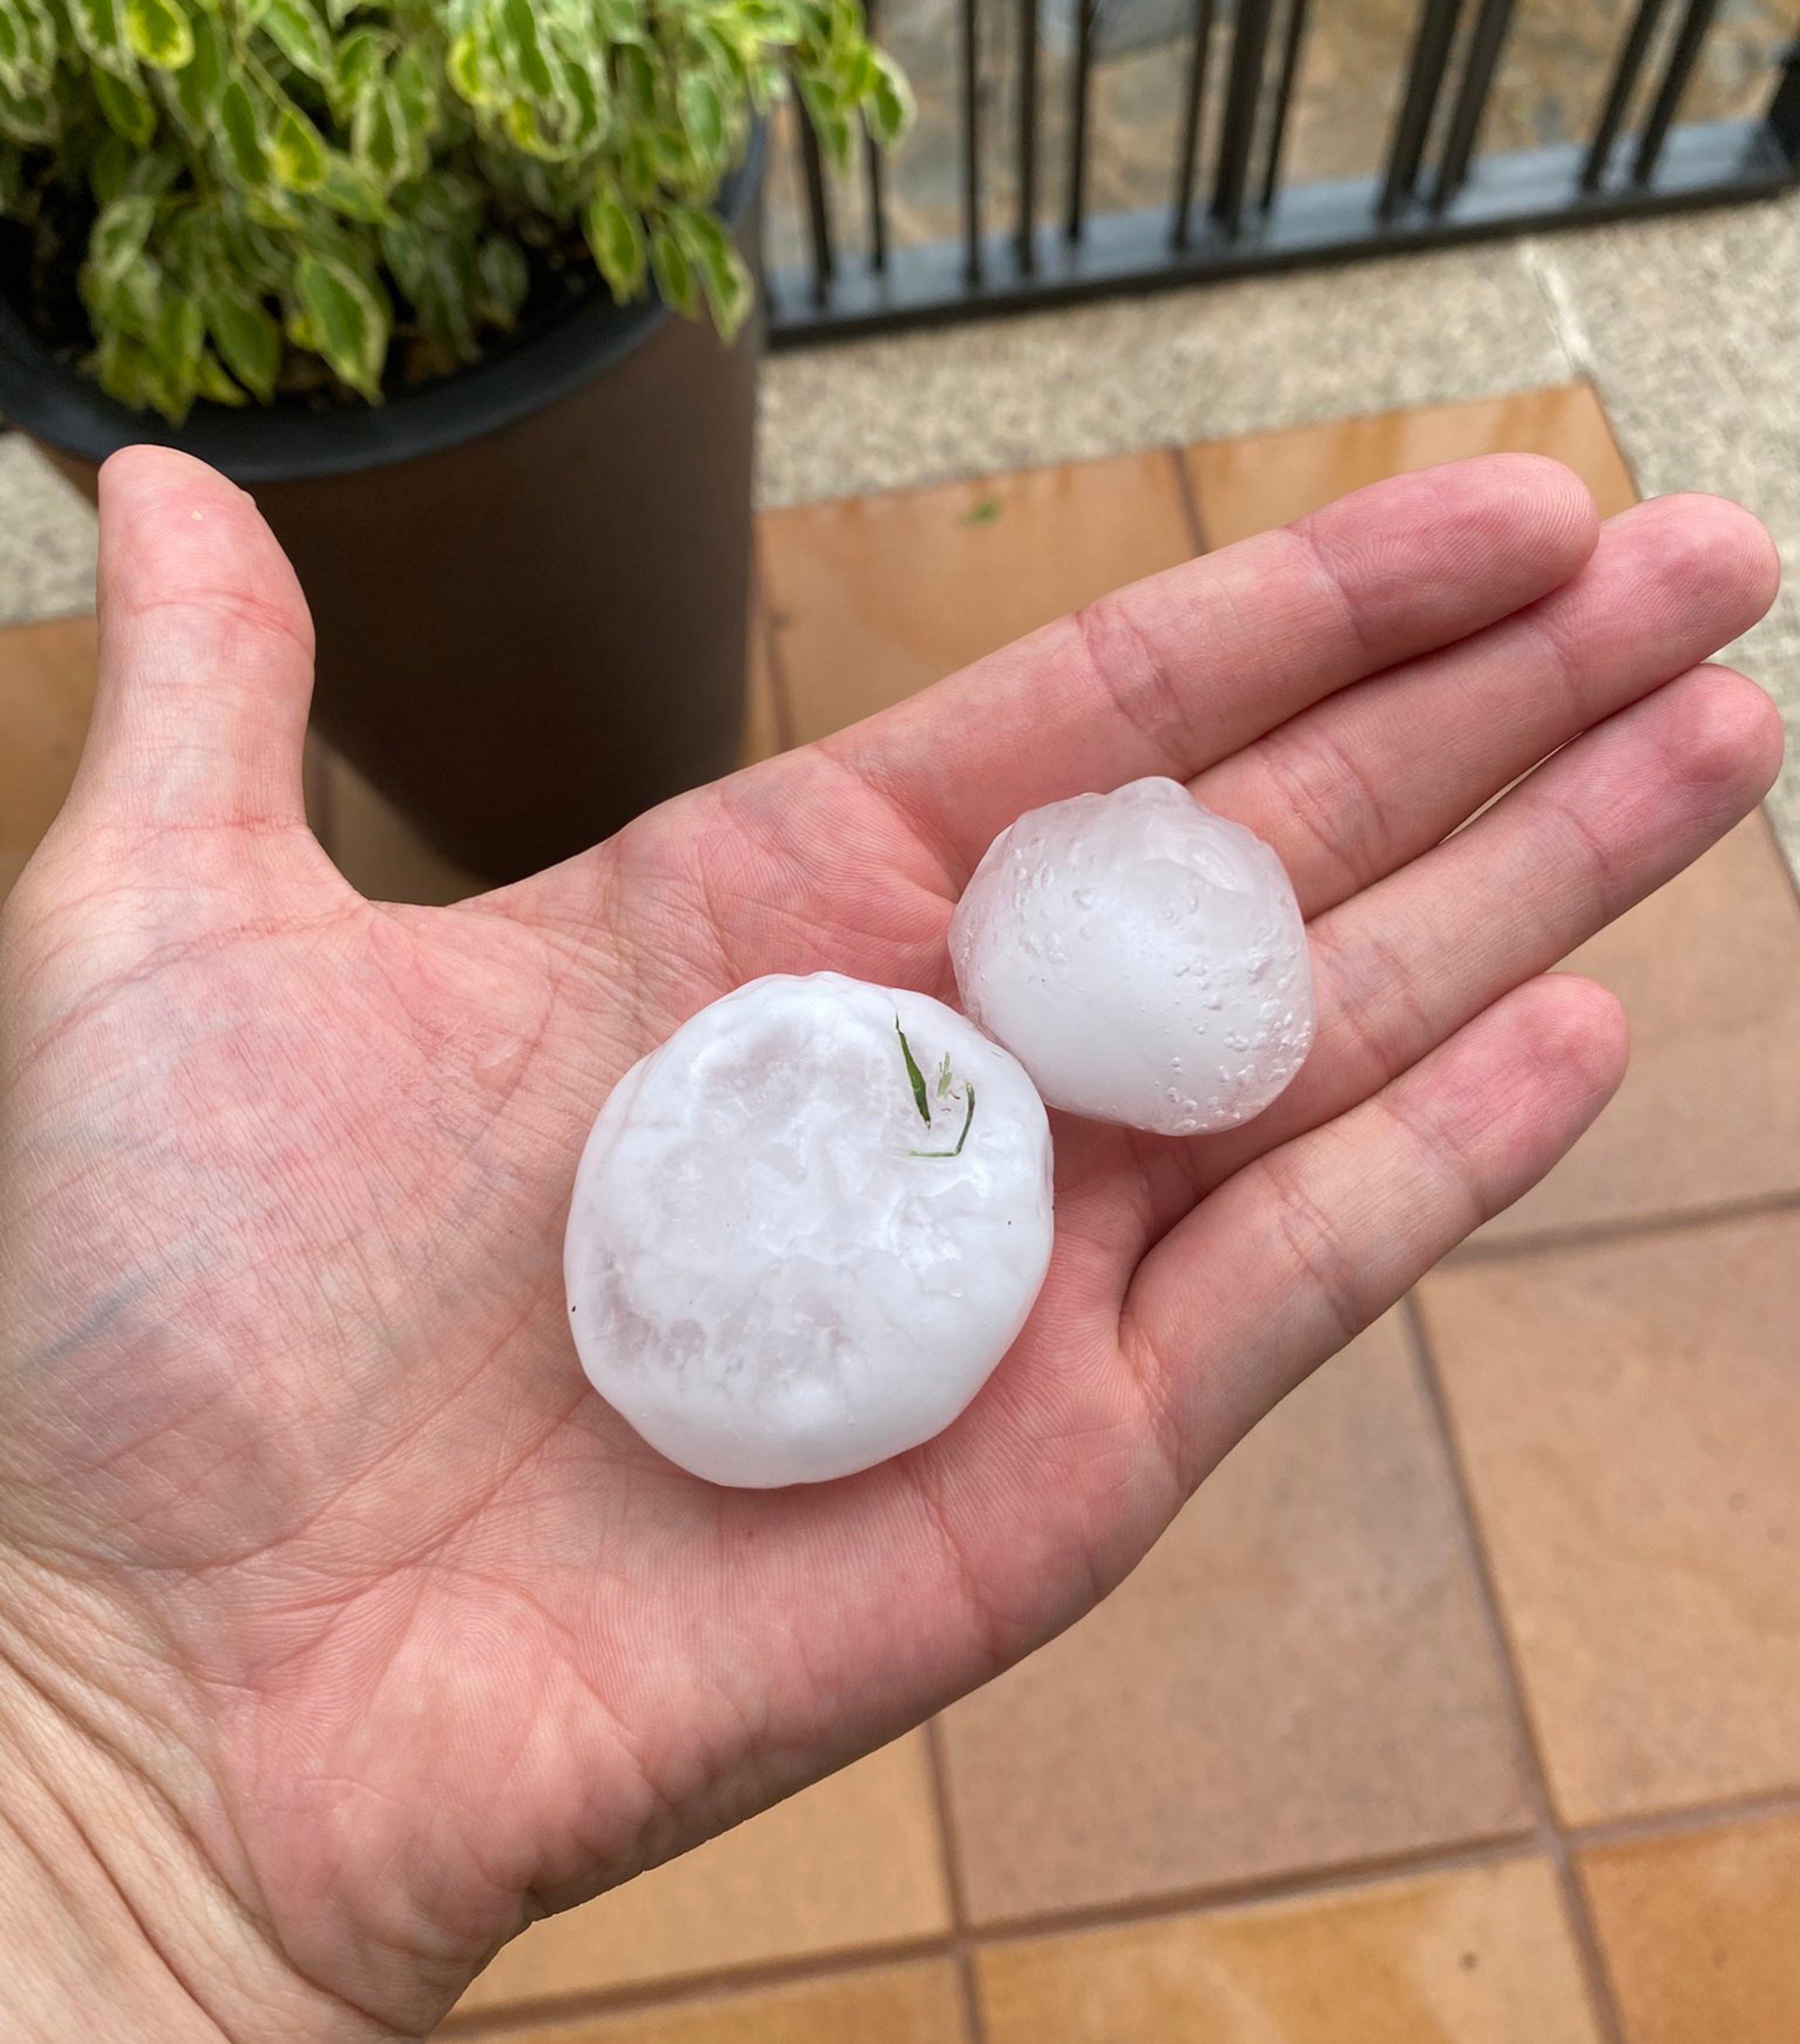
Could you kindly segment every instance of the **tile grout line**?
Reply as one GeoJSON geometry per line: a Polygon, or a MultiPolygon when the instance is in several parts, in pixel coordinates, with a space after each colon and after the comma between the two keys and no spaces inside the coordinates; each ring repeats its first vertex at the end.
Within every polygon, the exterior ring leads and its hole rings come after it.
{"type": "Polygon", "coordinates": [[[727,1966],[525,1999],[486,2009],[461,2012],[453,2008],[429,2035],[432,2044],[503,2044],[515,2037],[527,2044],[546,2027],[647,2012],[664,2008],[700,2006],[758,1992],[776,1991],[856,1973],[945,1962],[952,1957],[950,1938],[946,1934],[786,1955],[727,1966]]]}
{"type": "MultiPolygon", "coordinates": [[[[790,1955],[533,2000],[447,2018],[439,2033],[447,2043],[501,2044],[545,2025],[674,2005],[700,2004],[857,1972],[957,1960],[960,1954],[1046,1938],[1122,1928],[1177,1916],[1326,1900],[1394,1881],[1474,1870],[1516,1862],[1543,1849],[1538,1836],[1523,1831],[1140,1896],[1115,1903],[1034,1914],[948,1934],[790,1955]]],[[[1560,1836],[1568,1847],[1598,1849],[1686,1835],[1737,1823],[1800,1815],[1800,1785],[1794,1788],[1569,1827],[1560,1836]]]]}
{"type": "Polygon", "coordinates": [[[1485,1624],[1499,1666],[1509,1715],[1526,1763],[1537,1846],[1552,1865],[1601,2044],[1627,2044],[1603,1954],[1568,1845],[1556,1821],[1545,1751],[1531,1714],[1522,1670],[1504,1617],[1495,1573],[1476,1507],[1468,1474],[1457,1441],[1423,1315],[1415,1292],[1407,1293],[1400,1310],[1415,1376],[1443,1447],[1455,1493],[1463,1541],[1471,1565],[1485,1624]]]}
{"type": "MultiPolygon", "coordinates": [[[[777,754],[793,749],[796,743],[796,720],[791,703],[787,678],[762,566],[760,543],[762,513],[758,513],[754,520],[750,582],[751,630],[760,642],[775,713],[775,733],[777,754]]],[[[746,649],[748,660],[754,660],[754,647],[746,649]]]]}
{"type": "Polygon", "coordinates": [[[955,1966],[968,2044],[985,2044],[985,2026],[976,1981],[965,1899],[957,1846],[957,1835],[948,1785],[948,1769],[940,1715],[934,1715],[923,1727],[934,1809],[936,1818],[946,1892],[950,1910],[952,1933],[948,1953],[955,1966]]]}
{"type": "Polygon", "coordinates": [[[1554,1226],[1489,1242],[1467,1241],[1435,1268],[1449,1275],[1464,1269],[1543,1254],[1603,1247],[1656,1235],[1694,1232],[1749,1220],[1800,1212],[1800,1190],[1786,1189],[1754,1194],[1684,1210],[1671,1210],[1606,1220],[1554,1226]]]}
{"type": "Polygon", "coordinates": [[[1188,529],[1188,535],[1195,558],[1210,551],[1205,523],[1200,512],[1198,494],[1185,447],[1170,443],[1165,449],[1174,468],[1176,493],[1188,529]]]}
{"type": "Polygon", "coordinates": [[[1522,1831],[1224,1881],[1060,1911],[1046,1911],[941,1934],[779,1956],[709,1970],[700,1969],[449,2016],[439,2029],[443,2038],[478,2044],[505,2038],[551,2020],[568,2022],[789,1986],[843,1973],[934,1961],[954,1962],[960,1954],[1044,1938],[1119,1928],[1171,1917],[1326,1899],[1395,1881],[1472,1870],[1514,1862],[1533,1851],[1535,1840],[1522,1831]]]}
{"type": "Polygon", "coordinates": [[[1800,1816],[1800,1783],[1792,1788],[1753,1793],[1705,1804],[1603,1819],[1568,1827],[1565,1835],[1570,1844],[1584,1850],[1656,1842],[1744,1823],[1800,1816]]]}

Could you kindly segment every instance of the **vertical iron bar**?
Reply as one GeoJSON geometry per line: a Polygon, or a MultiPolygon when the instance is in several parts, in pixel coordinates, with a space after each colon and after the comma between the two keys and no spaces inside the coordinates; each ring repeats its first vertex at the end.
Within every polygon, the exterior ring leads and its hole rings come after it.
{"type": "Polygon", "coordinates": [[[1404,212],[1414,196],[1426,140],[1437,107],[1464,0],[1422,0],[1410,60],[1407,86],[1391,144],[1385,179],[1377,209],[1381,220],[1391,221],[1404,212]]]}
{"type": "Polygon", "coordinates": [[[973,285],[981,279],[981,252],[980,168],[980,107],[977,0],[961,0],[961,37],[962,199],[965,280],[973,285]]]}
{"type": "Polygon", "coordinates": [[[1272,13],[1272,0],[1239,0],[1219,143],[1219,165],[1213,207],[1214,216],[1234,237],[1241,232],[1248,183],[1249,159],[1261,96],[1266,47],[1272,13]]]}
{"type": "Polygon", "coordinates": [[[1094,18],[1097,0],[1074,0],[1077,23],[1076,61],[1072,86],[1068,200],[1065,233],[1070,242],[1080,240],[1084,221],[1088,117],[1089,105],[1094,18]]]}
{"type": "Polygon", "coordinates": [[[1199,136],[1214,17],[1214,0],[1193,0],[1192,43],[1190,53],[1177,186],[1172,226],[1172,244],[1177,248],[1185,248],[1188,243],[1199,136]]]}
{"type": "Polygon", "coordinates": [[[1453,110],[1433,199],[1433,206],[1441,209],[1457,195],[1466,179],[1500,53],[1514,10],[1515,0],[1482,0],[1472,36],[1461,84],[1453,110]]]}
{"type": "MultiPolygon", "coordinates": [[[[869,225],[871,266],[877,273],[885,272],[887,265],[888,236],[882,155],[873,136],[865,131],[865,167],[869,225]]],[[[879,0],[863,0],[866,31],[872,41],[879,36],[879,0]]]]}
{"type": "Polygon", "coordinates": [[[1686,89],[1717,9],[1717,0],[1690,0],[1632,165],[1631,175],[1634,184],[1645,185],[1654,173],[1667,134],[1686,89]]]}
{"type": "Polygon", "coordinates": [[[1778,142],[1790,163],[1800,167],[1800,38],[1797,38],[1785,53],[1782,76],[1769,107],[1767,120],[1778,142]]]}
{"type": "Polygon", "coordinates": [[[1622,48],[1599,120],[1581,174],[1581,189],[1592,192],[1600,186],[1643,64],[1665,4],[1665,0],[1641,0],[1622,48]]]}
{"type": "Polygon", "coordinates": [[[1038,0],[1019,0],[1019,93],[1018,174],[1018,261],[1023,274],[1031,275],[1035,268],[1038,11],[1038,0]]]}
{"type": "Polygon", "coordinates": [[[1281,158],[1307,18],[1309,0],[1291,0],[1261,197],[1261,209],[1266,213],[1272,205],[1279,186],[1281,158]]]}
{"type": "Polygon", "coordinates": [[[797,127],[808,210],[814,302],[823,307],[829,302],[835,271],[831,217],[820,147],[805,109],[796,92],[793,104],[797,127]]]}

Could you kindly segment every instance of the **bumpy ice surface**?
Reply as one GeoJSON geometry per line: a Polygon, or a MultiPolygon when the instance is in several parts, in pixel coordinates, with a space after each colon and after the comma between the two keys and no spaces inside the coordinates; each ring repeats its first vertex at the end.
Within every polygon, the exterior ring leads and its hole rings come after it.
{"type": "Polygon", "coordinates": [[[1105,795],[1085,794],[1025,814],[993,843],[969,885],[952,920],[950,951],[964,1006],[973,1020],[1019,1057],[1049,1104],[1092,1117],[1174,1135],[1218,1130],[1245,1121],[1270,1104],[1298,1071],[1313,1039],[1314,997],[1303,927],[1290,882],[1272,850],[1246,830],[1204,809],[1174,780],[1149,778],[1105,795]]]}
{"type": "Polygon", "coordinates": [[[952,1010],[927,997],[823,974],[759,978],[705,1009],[627,1074],[602,1108],[581,1160],[566,1235],[566,1275],[576,1347],[592,1384],[655,1448],[689,1471],[723,1485],[773,1486],[845,1476],[922,1443],[944,1428],[973,1397],[1018,1334],[1044,1278],[1052,1237],[1050,1135],[1042,1101],[1016,1061],[952,1010]],[[931,1120],[923,1119],[896,1020],[917,1065],[931,1120]]]}

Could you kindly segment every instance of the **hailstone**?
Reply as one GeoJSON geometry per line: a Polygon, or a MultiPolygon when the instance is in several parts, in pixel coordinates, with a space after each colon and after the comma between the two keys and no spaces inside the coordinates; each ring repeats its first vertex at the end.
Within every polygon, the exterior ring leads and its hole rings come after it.
{"type": "Polygon", "coordinates": [[[1303,925],[1291,886],[1273,850],[1243,828],[1205,809],[1175,780],[1152,777],[1104,794],[1084,794],[1024,814],[993,842],[966,888],[952,920],[950,949],[962,1003],[970,1018],[1019,1058],[1049,1105],[1172,1136],[1226,1129],[1268,1107],[1299,1070],[1313,1039],[1314,996],[1303,925]]]}
{"type": "Polygon", "coordinates": [[[1046,1274],[1052,1239],[1051,1148],[1044,1105],[1017,1061],[947,1006],[923,995],[823,974],[757,979],[703,1009],[625,1074],[600,1111],[578,1167],[566,1239],[565,1270],[574,1340],[590,1382],[648,1443],[688,1471],[724,1485],[770,1487],[847,1476],[924,1442],[946,1427],[973,1398],[1020,1331],[1046,1274]]]}

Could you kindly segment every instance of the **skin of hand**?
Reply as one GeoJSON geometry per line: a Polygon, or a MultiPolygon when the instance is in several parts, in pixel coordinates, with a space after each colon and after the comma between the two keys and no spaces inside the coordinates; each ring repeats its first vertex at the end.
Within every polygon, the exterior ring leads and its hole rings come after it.
{"type": "Polygon", "coordinates": [[[1626,1035],[1608,994],[1548,968],[1742,818],[1778,770],[1780,724],[1757,688],[1704,662],[1771,601],[1773,550],[1752,518],[1713,499],[1662,499],[1599,526],[1583,486],[1553,463],[1504,455],[1399,479],[1111,595],[869,722],[670,802],[558,870],[444,910],[370,903],[343,882],[305,827],[300,782],[312,651],[302,594],[248,497],[184,456],[134,448],[102,475],[100,681],[91,732],[67,805],[5,906],[0,939],[0,1927],[12,2036],[355,2041],[423,2035],[496,1947],[528,1920],[626,1879],[884,1741],[1033,1650],[1116,1585],[1220,1458],[1278,1399],[1564,1153],[1620,1081],[1626,1035]],[[663,1463],[586,1387],[566,1332],[559,1245],[574,1162],[597,1106],[625,1069],[703,1004],[758,974],[829,969],[952,997],[944,934],[957,893],[994,833],[1029,805],[1166,772],[1276,847],[1310,920],[1320,1035],[1301,1078],[1265,1116],[1228,1135],[1175,1142],[1057,1117],[1057,1252],[1028,1327],[968,1413],[933,1443],[853,1479],[782,1493],[720,1491],[663,1463]]]}

